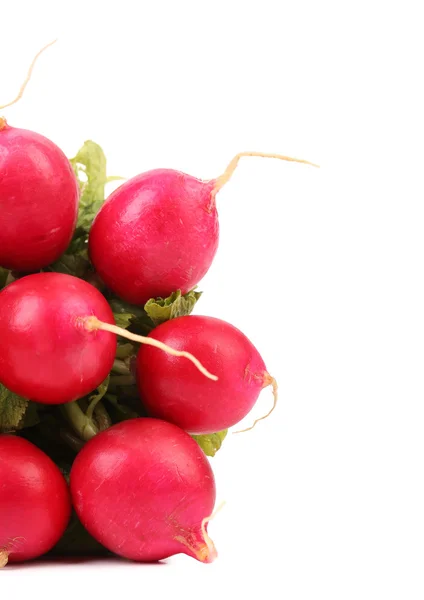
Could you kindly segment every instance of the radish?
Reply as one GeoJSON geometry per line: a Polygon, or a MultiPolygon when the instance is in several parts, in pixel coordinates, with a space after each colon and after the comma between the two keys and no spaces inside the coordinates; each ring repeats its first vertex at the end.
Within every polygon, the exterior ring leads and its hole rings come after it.
{"type": "Polygon", "coordinates": [[[277,385],[275,379],[270,376],[258,351],[245,335],[235,327],[220,319],[203,316],[184,316],[166,322],[160,325],[151,332],[150,336],[177,349],[193,352],[200,360],[218,376],[218,381],[211,384],[203,378],[185,362],[177,361],[173,357],[157,352],[153,347],[141,346],[137,356],[137,381],[142,400],[150,415],[166,420],[193,434],[208,434],[226,429],[236,424],[249,413],[263,388],[271,385],[274,393],[274,409],[277,399],[277,385]]]}
{"type": "Polygon", "coordinates": [[[10,435],[0,435],[0,568],[11,562],[20,562],[39,557],[52,549],[64,533],[71,514],[71,505],[68,487],[59,469],[46,454],[25,439],[10,435]]]}
{"type": "MultiPolygon", "coordinates": [[[[77,220],[79,196],[78,182],[69,161],[63,153],[53,142],[39,134],[34,132],[9,126],[4,118],[0,118],[0,213],[1,217],[0,238],[0,266],[20,272],[33,272],[45,267],[59,258],[69,245],[74,232],[77,220]]],[[[17,98],[12,102],[0,107],[2,109],[15,103],[22,95],[36,60],[44,47],[34,59],[27,77],[17,98]]]]}
{"type": "Polygon", "coordinates": [[[113,314],[107,301],[98,290],[83,280],[69,275],[50,272],[29,275],[10,284],[0,292],[0,382],[13,392],[31,400],[48,404],[62,404],[85,396],[100,385],[110,372],[116,354],[116,334],[145,343],[154,344],[164,350],[191,359],[207,377],[216,378],[205,370],[196,358],[185,352],[176,352],[157,341],[132,334],[115,326],[113,314]]]}
{"type": "Polygon", "coordinates": [[[206,563],[211,562],[216,556],[216,550],[207,533],[207,525],[215,503],[215,485],[213,473],[204,453],[190,436],[174,425],[156,419],[140,418],[122,422],[101,433],[88,442],[78,455],[71,470],[70,483],[73,504],[80,520],[92,536],[107,548],[118,555],[137,561],[157,561],[179,553],[184,553],[206,563]]]}
{"type": "Polygon", "coordinates": [[[306,161],[278,155],[253,152],[244,152],[237,155],[230,163],[223,175],[210,181],[202,181],[184,173],[169,169],[159,169],[150,171],[135,177],[125,183],[111,194],[95,218],[89,235],[89,252],[91,260],[100,276],[108,287],[123,299],[134,304],[143,304],[151,297],[165,297],[179,289],[183,294],[194,288],[210,267],[218,246],[219,228],[215,197],[217,193],[230,178],[236,167],[240,158],[244,156],[260,156],[311,164],[306,161]]]}

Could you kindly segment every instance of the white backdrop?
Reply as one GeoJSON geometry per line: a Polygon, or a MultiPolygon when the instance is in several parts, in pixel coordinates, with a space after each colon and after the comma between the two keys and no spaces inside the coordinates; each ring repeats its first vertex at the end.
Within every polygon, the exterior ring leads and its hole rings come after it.
{"type": "MultiPolygon", "coordinates": [[[[110,174],[131,176],[154,167],[173,167],[203,178],[217,176],[236,152],[247,149],[286,153],[320,163],[321,169],[263,159],[245,159],[218,198],[222,231],[220,248],[213,267],[199,287],[205,291],[196,311],[224,318],[241,328],[259,348],[271,373],[280,381],[280,404],[271,418],[246,435],[230,436],[212,463],[216,473],[219,497],[228,504],[209,527],[221,556],[208,567],[181,555],[162,565],[137,565],[121,561],[101,563],[29,564],[0,572],[1,596],[9,600],[30,594],[44,599],[115,598],[223,598],[265,595],[286,600],[424,598],[423,380],[424,328],[423,143],[424,117],[422,24],[417,2],[188,1],[168,2],[2,2],[0,105],[13,98],[37,49],[57,36],[60,41],[40,59],[23,100],[3,112],[12,126],[31,128],[56,141],[70,157],[90,137],[102,145],[108,157],[110,174]]],[[[260,416],[272,402],[270,391],[264,391],[254,413],[260,416]]]]}

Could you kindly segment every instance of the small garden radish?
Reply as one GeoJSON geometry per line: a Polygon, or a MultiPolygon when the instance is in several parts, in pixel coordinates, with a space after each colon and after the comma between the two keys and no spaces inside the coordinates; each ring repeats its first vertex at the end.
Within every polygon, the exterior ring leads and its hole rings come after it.
{"type": "Polygon", "coordinates": [[[207,533],[207,525],[214,507],[216,491],[213,473],[204,453],[190,436],[174,425],[155,419],[141,418],[123,422],[101,433],[88,442],[76,458],[71,473],[70,482],[73,504],[81,521],[91,535],[107,548],[118,555],[137,561],[155,561],[180,553],[184,553],[206,563],[211,562],[216,556],[216,550],[207,533]]]}
{"type": "Polygon", "coordinates": [[[240,158],[244,156],[263,156],[310,164],[306,161],[283,156],[250,152],[237,154],[222,176],[208,181],[202,181],[179,171],[168,169],[153,170],[132,178],[112,193],[94,220],[90,233],[89,242],[90,257],[97,271],[107,286],[123,299],[134,304],[143,304],[151,297],[165,297],[179,289],[183,294],[194,288],[210,267],[218,246],[219,227],[215,196],[230,178],[236,167],[240,158]]]}
{"type": "MultiPolygon", "coordinates": [[[[0,236],[0,267],[22,272],[31,272],[39,270],[58,259],[64,253],[70,242],[77,222],[79,191],[78,183],[69,161],[60,149],[50,140],[35,132],[9,126],[5,119],[0,117],[0,213],[1,217],[0,236]]],[[[0,110],[16,102],[22,94],[36,60],[43,50],[35,57],[27,78],[17,99],[7,105],[0,106],[0,110]]]]}
{"type": "Polygon", "coordinates": [[[213,383],[203,378],[186,362],[177,361],[172,357],[159,352],[155,348],[144,346],[140,348],[137,358],[137,380],[142,400],[150,415],[166,420],[193,434],[205,434],[220,431],[236,424],[249,413],[263,388],[271,385],[274,392],[274,407],[277,399],[277,386],[275,380],[268,373],[264,362],[256,348],[240,330],[226,322],[216,318],[201,316],[185,316],[168,321],[160,325],[151,332],[150,336],[177,349],[193,352],[210,369],[218,375],[218,381],[213,383]]]}
{"type": "MultiPolygon", "coordinates": [[[[155,340],[133,335],[115,326],[113,314],[107,301],[99,291],[84,280],[68,275],[57,273],[39,273],[24,277],[10,284],[0,292],[0,382],[13,392],[31,400],[48,404],[60,404],[78,399],[94,390],[107,376],[112,368],[117,345],[115,333],[141,342],[158,345],[155,340]]],[[[202,370],[198,361],[188,353],[176,351],[176,354],[190,359],[202,370]]],[[[159,343],[163,350],[173,352],[171,348],[159,343]]],[[[215,377],[203,369],[206,376],[215,377]]]]}
{"type": "Polygon", "coordinates": [[[52,549],[65,531],[71,512],[71,505],[68,487],[58,467],[39,449],[27,440],[11,435],[0,435],[0,568],[11,562],[20,562],[39,557],[52,549]]]}

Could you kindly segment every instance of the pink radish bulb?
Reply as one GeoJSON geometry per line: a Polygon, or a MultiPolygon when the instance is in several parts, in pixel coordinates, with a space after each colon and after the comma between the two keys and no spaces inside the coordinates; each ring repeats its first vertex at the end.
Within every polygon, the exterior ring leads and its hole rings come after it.
{"type": "Polygon", "coordinates": [[[144,304],[149,298],[159,296],[165,297],[178,288],[185,294],[206,274],[218,248],[219,223],[215,205],[209,208],[214,182],[205,183],[185,174],[169,169],[158,169],[143,174],[128,181],[112,193],[94,220],[89,237],[89,250],[90,258],[103,281],[120,297],[134,304],[144,304]]]}
{"type": "Polygon", "coordinates": [[[31,400],[48,404],[59,404],[75,400],[91,392],[106,378],[112,367],[116,350],[116,336],[104,331],[92,331],[87,328],[85,319],[94,315],[102,321],[114,324],[113,314],[106,300],[98,290],[86,282],[73,276],[56,273],[40,273],[24,277],[10,284],[0,292],[0,382],[13,392],[31,400]]]}
{"type": "Polygon", "coordinates": [[[240,330],[228,323],[219,319],[205,316],[184,316],[166,322],[153,329],[150,336],[177,349],[193,352],[205,366],[218,376],[218,380],[213,382],[203,377],[185,361],[179,361],[148,346],[141,347],[137,356],[137,380],[142,400],[150,415],[166,420],[193,434],[205,434],[223,430],[236,424],[250,412],[263,388],[271,384],[274,392],[274,407],[277,396],[277,388],[275,380],[268,373],[264,362],[256,348],[240,330]]]}
{"type": "Polygon", "coordinates": [[[36,271],[52,263],[60,257],[69,245],[77,222],[79,191],[78,183],[69,161],[60,149],[51,141],[39,134],[27,130],[10,127],[4,119],[0,118],[0,213],[1,217],[0,236],[0,266],[22,272],[31,272],[36,271]]]}
{"type": "Polygon", "coordinates": [[[144,304],[149,298],[160,296],[165,297],[177,289],[185,293],[194,288],[210,267],[218,247],[219,231],[218,215],[215,202],[215,195],[230,178],[242,156],[258,156],[271,157],[298,162],[308,162],[278,155],[270,155],[252,152],[237,154],[223,175],[209,181],[202,181],[184,173],[169,169],[159,169],[150,171],[132,178],[112,193],[95,218],[89,235],[89,251],[91,260],[100,276],[108,287],[123,299],[134,304],[144,304]]]}
{"type": "Polygon", "coordinates": [[[48,404],[61,404],[73,401],[86,395],[96,388],[108,375],[112,367],[116,351],[116,334],[143,343],[156,345],[163,351],[171,353],[175,356],[189,359],[203,375],[215,381],[216,376],[208,372],[196,358],[189,353],[173,349],[151,338],[135,335],[115,325],[112,311],[107,301],[97,289],[83,280],[72,276],[58,273],[40,273],[24,277],[7,286],[0,293],[0,382],[13,392],[31,400],[48,404]]]}
{"type": "Polygon", "coordinates": [[[20,562],[39,557],[53,548],[65,531],[71,514],[71,503],[68,487],[59,469],[50,458],[34,445],[26,440],[12,435],[0,435],[0,567],[5,566],[7,562],[20,562]]]}
{"type": "Polygon", "coordinates": [[[207,524],[214,507],[216,493],[213,473],[206,457],[198,445],[190,436],[174,425],[159,420],[147,418],[126,421],[112,427],[91,439],[78,454],[71,471],[70,482],[73,504],[81,521],[91,535],[112,552],[132,560],[145,562],[161,560],[179,553],[184,553],[206,563],[211,562],[216,556],[216,550],[207,533],[207,524]]]}

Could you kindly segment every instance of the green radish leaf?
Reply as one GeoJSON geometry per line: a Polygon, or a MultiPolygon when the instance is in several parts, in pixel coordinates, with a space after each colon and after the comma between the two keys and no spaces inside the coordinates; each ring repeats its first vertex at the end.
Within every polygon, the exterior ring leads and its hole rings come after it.
{"type": "Polygon", "coordinates": [[[24,415],[19,424],[18,429],[24,429],[32,427],[40,423],[40,417],[39,413],[40,405],[36,403],[29,401],[27,408],[24,415]]]}
{"type": "Polygon", "coordinates": [[[192,436],[202,449],[206,455],[211,457],[215,456],[216,452],[221,448],[223,441],[227,435],[228,431],[227,429],[220,432],[215,433],[206,435],[194,435],[192,436]]]}
{"type": "Polygon", "coordinates": [[[121,328],[126,329],[130,326],[133,319],[135,319],[135,315],[130,313],[114,313],[114,317],[116,325],[121,328]]]}
{"type": "Polygon", "coordinates": [[[48,270],[71,275],[84,279],[86,278],[87,274],[91,272],[91,265],[86,255],[86,251],[84,251],[80,254],[70,254],[68,253],[61,256],[60,259],[48,267],[48,270]]]}
{"type": "Polygon", "coordinates": [[[86,248],[88,234],[94,218],[101,207],[105,199],[105,187],[107,183],[124,178],[112,176],[107,177],[106,157],[101,147],[93,141],[87,140],[74,157],[70,161],[80,185],[80,192],[79,211],[76,231],[68,251],[73,254],[83,252],[86,248]]]}
{"type": "Polygon", "coordinates": [[[95,408],[105,395],[108,389],[109,384],[110,380],[110,373],[105,380],[97,387],[96,392],[89,397],[89,405],[86,412],[86,416],[89,418],[92,418],[94,413],[95,408]]]}
{"type": "Polygon", "coordinates": [[[0,383],[0,432],[4,433],[14,431],[19,429],[29,405],[29,401],[11,392],[0,383]]]}
{"type": "Polygon", "coordinates": [[[131,321],[130,326],[132,331],[139,334],[146,335],[154,328],[154,324],[142,307],[130,304],[116,297],[110,297],[109,302],[116,319],[120,319],[120,315],[131,315],[131,321]]]}
{"type": "Polygon", "coordinates": [[[183,296],[180,290],[178,290],[165,299],[161,298],[152,299],[148,300],[144,307],[144,310],[156,326],[168,320],[181,316],[189,315],[202,294],[203,293],[192,290],[183,296]]]}

